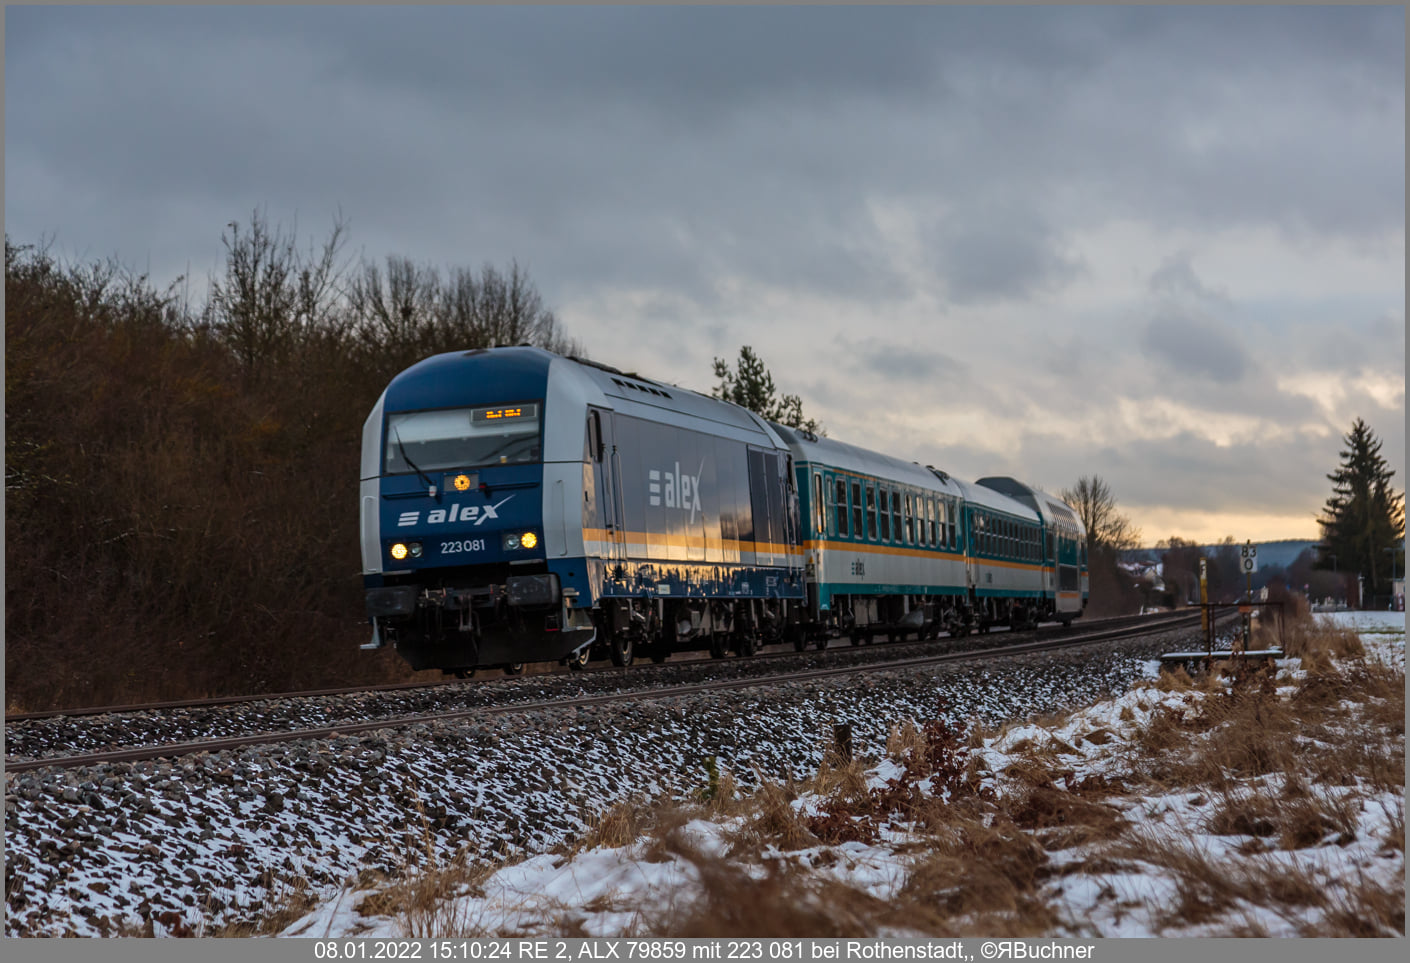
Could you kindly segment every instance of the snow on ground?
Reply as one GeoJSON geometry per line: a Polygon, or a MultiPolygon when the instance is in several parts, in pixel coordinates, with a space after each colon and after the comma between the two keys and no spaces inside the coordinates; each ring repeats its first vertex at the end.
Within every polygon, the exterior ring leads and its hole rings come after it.
{"type": "MultiPolygon", "coordinates": [[[[440,933],[471,935],[546,934],[581,931],[594,936],[639,934],[643,920],[668,918],[672,907],[689,905],[701,885],[696,864],[678,853],[665,853],[645,837],[627,846],[586,850],[572,855],[539,854],[494,872],[474,887],[467,886],[434,911],[440,933]]],[[[1370,793],[1350,787],[1313,787],[1328,798],[1357,795],[1358,827],[1352,836],[1292,850],[1249,848],[1252,837],[1209,833],[1210,800],[1207,793],[1184,791],[1112,798],[1140,840],[1175,847],[1224,865],[1239,865],[1248,873],[1280,873],[1310,879],[1336,897],[1348,886],[1366,882],[1392,889],[1404,876],[1404,854],[1384,844],[1398,811],[1403,834],[1401,793],[1370,793]]],[[[1045,885],[1044,894],[1060,921],[1053,935],[1120,937],[1225,935],[1240,931],[1279,936],[1297,935],[1306,917],[1234,897],[1198,924],[1161,915],[1177,898],[1175,875],[1140,858],[1111,860],[1108,868],[1061,875],[1045,885]]],[[[1162,709],[1177,711],[1189,705],[1190,690],[1161,691],[1151,685],[1086,707],[1050,727],[1034,723],[1012,726],[977,749],[986,786],[1002,794],[1008,787],[1004,772],[1034,746],[1049,747],[1072,774],[1068,782],[1120,773],[1136,751],[1131,740],[1162,709]]],[[[794,864],[885,900],[903,884],[915,858],[906,832],[885,832],[876,844],[851,842],[790,852],[794,864]]],[[[345,891],[286,928],[280,935],[314,937],[436,935],[408,932],[407,916],[358,912],[357,907],[375,891],[345,891]]],[[[1405,620],[1403,613],[1346,612],[1330,616],[1336,623],[1357,629],[1370,657],[1404,668],[1405,620]]],[[[692,820],[682,830],[700,852],[724,854],[727,834],[739,828],[737,817],[720,821],[692,820]]],[[[902,776],[902,766],[886,758],[867,774],[874,789],[902,776]]],[[[1292,686],[1301,673],[1297,659],[1279,665],[1279,686],[1292,686]]],[[[1079,847],[1049,853],[1054,864],[1083,860],[1089,853],[1079,847]]],[[[1278,791],[1275,776],[1250,782],[1247,792],[1278,791]]],[[[805,795],[792,803],[799,812],[816,813],[821,801],[805,795]]],[[[753,875],[764,871],[757,864],[740,868],[753,875]]],[[[1147,674],[1154,677],[1159,667],[1150,662],[1147,674]]]]}
{"type": "Polygon", "coordinates": [[[954,718],[994,721],[1080,702],[1126,688],[1141,666],[1126,644],[1109,644],[1060,655],[890,672],[560,711],[535,710],[498,717],[395,727],[377,732],[82,770],[45,769],[5,774],[6,935],[32,936],[211,933],[259,919],[298,893],[335,901],[351,879],[404,876],[408,861],[428,858],[442,865],[464,848],[485,861],[501,853],[542,854],[583,835],[598,813],[625,799],[687,793],[701,785],[704,763],[716,758],[746,784],[756,771],[774,778],[815,772],[833,724],[850,724],[859,752],[883,744],[892,718],[933,716],[942,700],[954,718]]]}

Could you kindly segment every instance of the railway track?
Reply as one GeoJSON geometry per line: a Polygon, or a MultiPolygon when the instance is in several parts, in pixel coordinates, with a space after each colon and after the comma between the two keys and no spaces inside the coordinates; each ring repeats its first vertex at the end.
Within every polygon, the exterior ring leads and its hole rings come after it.
{"type": "MultiPolygon", "coordinates": [[[[1055,637],[1040,638],[981,649],[924,654],[896,659],[737,678],[709,680],[691,684],[658,686],[605,693],[548,699],[382,718],[376,720],[184,742],[174,742],[138,748],[7,761],[6,771],[18,772],[49,767],[76,768],[93,765],[136,762],[234,750],[247,746],[332,738],[384,729],[534,711],[567,709],[639,700],[666,698],[792,682],[803,682],[847,675],[967,661],[984,658],[1001,658],[1064,649],[1186,627],[1198,623],[1198,612],[1157,618],[1109,620],[1107,624],[1093,625],[1072,635],[1068,630],[1055,637]]],[[[766,662],[798,655],[790,651],[762,656],[766,662]]],[[[229,704],[204,701],[197,703],[175,703],[175,707],[188,708],[194,705],[229,704]]],[[[337,694],[359,690],[332,690],[327,694],[337,694]]],[[[159,710],[167,706],[155,705],[150,708],[159,710]]]]}
{"type": "MultiPolygon", "coordinates": [[[[333,697],[371,693],[411,692],[440,688],[468,688],[502,680],[489,678],[463,680],[444,678],[433,681],[419,681],[288,691],[284,692],[72,708],[26,712],[6,712],[4,718],[6,724],[61,718],[76,718],[125,713],[227,707],[302,698],[333,697]]],[[[1060,632],[1106,629],[1139,624],[1156,625],[1163,616],[1139,615],[1087,621],[1067,631],[1050,625],[1037,631],[1060,632]]],[[[584,670],[570,672],[566,667],[547,673],[539,673],[536,677],[572,676],[587,679],[603,673],[622,673],[624,669],[599,663],[584,670]]],[[[799,656],[793,649],[779,646],[760,652],[749,660],[752,665],[799,656]]],[[[676,654],[687,656],[660,665],[677,666],[694,662],[719,665],[736,664],[736,660],[713,660],[701,653],[684,652],[676,654]]],[[[809,652],[846,652],[858,649],[840,640],[833,640],[826,649],[810,649],[809,652]]],[[[644,674],[660,667],[639,662],[629,671],[644,674]]],[[[931,645],[935,642],[912,641],[894,644],[898,646],[931,645]]]]}

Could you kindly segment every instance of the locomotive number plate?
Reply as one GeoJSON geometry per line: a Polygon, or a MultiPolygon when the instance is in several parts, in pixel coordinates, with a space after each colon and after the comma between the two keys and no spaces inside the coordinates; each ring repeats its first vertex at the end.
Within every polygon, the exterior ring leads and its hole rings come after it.
{"type": "Polygon", "coordinates": [[[440,543],[440,551],[441,555],[484,551],[486,546],[486,539],[467,539],[465,540],[458,540],[444,541],[440,543]]]}

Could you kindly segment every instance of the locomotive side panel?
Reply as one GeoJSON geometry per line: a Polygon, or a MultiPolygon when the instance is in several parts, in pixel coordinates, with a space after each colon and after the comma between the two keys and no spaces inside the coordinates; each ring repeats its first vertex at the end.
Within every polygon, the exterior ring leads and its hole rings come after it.
{"type": "MultiPolygon", "coordinates": [[[[782,456],[735,439],[615,413],[611,427],[617,453],[608,470],[621,495],[620,559],[597,558],[604,566],[603,597],[733,598],[738,597],[801,598],[801,552],[785,521],[786,503],[782,456]]],[[[606,531],[592,531],[597,546],[609,541],[606,531]]]]}

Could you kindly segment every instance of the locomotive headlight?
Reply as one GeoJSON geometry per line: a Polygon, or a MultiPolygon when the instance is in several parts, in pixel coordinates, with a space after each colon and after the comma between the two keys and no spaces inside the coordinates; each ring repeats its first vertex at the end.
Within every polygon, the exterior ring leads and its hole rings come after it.
{"type": "Polygon", "coordinates": [[[391,546],[390,551],[391,556],[396,560],[400,561],[406,558],[408,554],[408,548],[406,544],[402,543],[396,543],[391,546]]]}
{"type": "Polygon", "coordinates": [[[409,551],[412,558],[420,558],[423,553],[423,547],[421,542],[413,542],[409,544],[409,551]]]}
{"type": "Polygon", "coordinates": [[[520,540],[518,535],[514,534],[506,534],[503,540],[503,546],[505,550],[517,550],[520,546],[520,540]]]}
{"type": "Polygon", "coordinates": [[[533,532],[525,532],[520,538],[520,543],[523,548],[530,549],[535,548],[538,543],[537,535],[533,532]]]}

